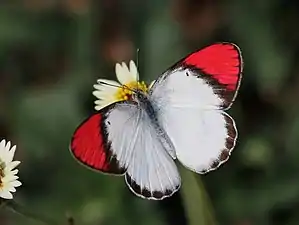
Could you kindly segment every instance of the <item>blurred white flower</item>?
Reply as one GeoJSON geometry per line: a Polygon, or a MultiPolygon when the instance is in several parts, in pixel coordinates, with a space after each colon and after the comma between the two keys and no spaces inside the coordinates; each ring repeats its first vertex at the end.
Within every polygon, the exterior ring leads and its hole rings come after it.
{"type": "Polygon", "coordinates": [[[14,188],[21,186],[21,182],[17,180],[20,177],[16,176],[19,170],[15,169],[20,163],[20,161],[13,161],[14,153],[15,155],[16,146],[11,147],[11,143],[10,142],[6,142],[6,140],[2,140],[0,143],[0,198],[8,199],[12,199],[13,197],[12,193],[10,192],[14,192],[17,190],[14,188]]]}

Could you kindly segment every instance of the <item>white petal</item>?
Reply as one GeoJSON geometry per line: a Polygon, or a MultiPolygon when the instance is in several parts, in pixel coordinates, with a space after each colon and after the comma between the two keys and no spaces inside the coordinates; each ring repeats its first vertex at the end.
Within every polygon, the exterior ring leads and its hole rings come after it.
{"type": "Polygon", "coordinates": [[[94,85],[94,87],[96,90],[97,91],[102,91],[111,93],[116,91],[118,88],[111,86],[105,85],[101,85],[102,84],[98,85],[94,85]]]}
{"type": "Polygon", "coordinates": [[[116,98],[115,100],[111,101],[107,101],[103,100],[102,101],[100,100],[96,101],[95,111],[96,110],[98,111],[109,105],[115,102],[117,102],[116,98]]]}
{"type": "Polygon", "coordinates": [[[5,145],[6,145],[6,141],[3,139],[0,143],[0,157],[1,159],[3,155],[6,150],[5,145]]]}
{"type": "Polygon", "coordinates": [[[104,105],[111,104],[110,101],[104,100],[96,100],[95,103],[96,106],[100,106],[104,105]]]}
{"type": "Polygon", "coordinates": [[[110,91],[112,90],[108,90],[104,91],[93,91],[92,94],[99,99],[113,99],[114,97],[117,92],[116,90],[110,91]]]}
{"type": "Polygon", "coordinates": [[[126,63],[124,62],[123,61],[121,65],[122,67],[124,72],[127,73],[129,72],[129,69],[126,63]]]}
{"type": "Polygon", "coordinates": [[[94,107],[96,111],[99,111],[105,107],[105,105],[98,105],[94,107]]]}
{"type": "Polygon", "coordinates": [[[112,92],[106,91],[93,91],[92,94],[97,98],[100,100],[111,100],[115,99],[116,92],[110,93],[112,92]]]}
{"type": "Polygon", "coordinates": [[[121,84],[125,85],[132,82],[136,82],[137,80],[136,74],[132,74],[129,70],[126,64],[124,63],[121,64],[123,65],[117,64],[116,64],[115,68],[115,72],[118,80],[121,84]]]}
{"type": "Polygon", "coordinates": [[[16,191],[15,187],[11,187],[7,190],[10,192],[16,192],[16,191]]]}
{"type": "Polygon", "coordinates": [[[106,98],[104,97],[109,96],[109,94],[107,92],[103,91],[93,91],[92,93],[96,98],[101,99],[106,98]]]}
{"type": "Polygon", "coordinates": [[[7,165],[7,163],[10,163],[8,159],[9,159],[9,152],[5,151],[7,150],[5,149],[1,152],[0,159],[0,163],[4,163],[4,165],[7,165]]]}
{"type": "Polygon", "coordinates": [[[115,86],[111,86],[103,84],[95,84],[94,86],[95,90],[92,94],[96,97],[101,100],[105,100],[109,101],[113,100],[116,93],[117,93],[118,87],[114,87],[117,86],[121,86],[120,84],[114,81],[102,79],[100,79],[99,78],[98,83],[102,82],[100,81],[110,84],[115,86]]]}
{"type": "Polygon", "coordinates": [[[16,170],[12,170],[11,173],[11,174],[16,175],[18,173],[18,169],[14,169],[16,170]]]}
{"type": "Polygon", "coordinates": [[[118,82],[110,80],[103,79],[99,79],[97,80],[98,84],[96,84],[95,83],[94,88],[99,91],[103,91],[111,93],[115,92],[120,86],[121,88],[121,84],[118,83],[118,82]],[[108,83],[106,84],[104,84],[100,82],[108,83]]]}
{"type": "Polygon", "coordinates": [[[16,188],[12,185],[10,184],[12,183],[4,183],[4,186],[3,184],[1,189],[0,187],[0,191],[4,192],[9,191],[9,193],[11,189],[15,189],[16,188]]]}
{"type": "Polygon", "coordinates": [[[105,105],[106,106],[111,104],[117,101],[118,100],[112,99],[114,100],[111,99],[110,101],[106,100],[96,100],[95,103],[96,106],[101,106],[105,105]]]}
{"type": "Polygon", "coordinates": [[[122,85],[117,82],[113,80],[103,79],[98,79],[97,82],[98,83],[102,85],[106,85],[105,84],[101,84],[101,82],[102,82],[113,85],[117,86],[121,86],[122,85]]]}
{"type": "Polygon", "coordinates": [[[14,187],[18,187],[22,185],[23,184],[19,181],[17,180],[9,183],[14,187]]]}
{"type": "Polygon", "coordinates": [[[110,86],[98,85],[94,85],[95,91],[100,92],[102,93],[100,94],[109,95],[107,96],[111,95],[114,95],[120,88],[110,86]]]}
{"type": "Polygon", "coordinates": [[[5,170],[12,170],[16,167],[22,162],[19,161],[13,161],[8,164],[6,166],[5,170]]]}
{"type": "Polygon", "coordinates": [[[9,151],[11,146],[11,142],[9,141],[8,141],[5,148],[6,148],[7,151],[9,151]]]}
{"type": "Polygon", "coordinates": [[[103,85],[101,84],[96,84],[92,86],[97,90],[102,91],[103,87],[103,85]]]}
{"type": "Polygon", "coordinates": [[[16,149],[16,145],[15,145],[13,146],[12,146],[10,151],[14,151],[14,153],[16,149]]]}
{"type": "Polygon", "coordinates": [[[6,140],[4,138],[0,143],[0,147],[3,148],[5,148],[6,142],[6,140]]]}
{"type": "Polygon", "coordinates": [[[116,63],[115,68],[115,72],[117,76],[118,73],[122,73],[123,72],[122,67],[119,63],[116,63]]]}
{"type": "Polygon", "coordinates": [[[111,104],[103,104],[101,105],[96,105],[95,108],[96,111],[99,111],[109,105],[111,104]]]}
{"type": "Polygon", "coordinates": [[[16,146],[12,146],[14,147],[7,153],[6,164],[10,163],[11,162],[12,162],[15,152],[16,148],[16,146]]]}
{"type": "Polygon", "coordinates": [[[8,191],[0,191],[0,197],[6,199],[13,199],[13,195],[8,191]]]}
{"type": "Polygon", "coordinates": [[[14,175],[8,174],[10,175],[6,175],[6,176],[2,178],[2,181],[3,183],[10,182],[17,180],[19,177],[14,175]]]}
{"type": "Polygon", "coordinates": [[[138,82],[139,78],[139,75],[137,67],[135,63],[133,63],[135,62],[131,60],[129,64],[130,70],[130,72],[133,76],[134,74],[136,78],[135,78],[138,82]]]}
{"type": "Polygon", "coordinates": [[[148,87],[149,90],[153,85],[155,82],[155,80],[153,80],[148,87]]]}

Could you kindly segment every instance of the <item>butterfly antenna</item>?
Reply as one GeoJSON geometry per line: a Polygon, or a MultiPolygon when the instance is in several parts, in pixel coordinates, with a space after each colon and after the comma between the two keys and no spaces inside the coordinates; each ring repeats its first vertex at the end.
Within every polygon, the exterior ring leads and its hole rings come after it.
{"type": "Polygon", "coordinates": [[[115,85],[107,83],[102,81],[98,81],[99,84],[101,84],[114,87],[121,88],[123,87],[120,85],[115,85]]]}
{"type": "MultiPolygon", "coordinates": [[[[139,53],[140,49],[138,48],[137,47],[136,54],[136,62],[137,70],[139,67],[139,53]]],[[[137,89],[138,91],[139,80],[139,76],[138,74],[137,81],[137,89]]]]}
{"type": "Polygon", "coordinates": [[[129,90],[135,93],[136,93],[136,90],[130,88],[125,85],[122,86],[129,90]]]}
{"type": "Polygon", "coordinates": [[[102,81],[98,81],[99,84],[110,86],[118,88],[123,88],[123,87],[135,93],[136,91],[130,88],[125,85],[116,85],[107,83],[102,81]]]}
{"type": "Polygon", "coordinates": [[[138,48],[137,47],[136,54],[136,63],[137,69],[139,66],[139,53],[140,49],[138,48]]]}

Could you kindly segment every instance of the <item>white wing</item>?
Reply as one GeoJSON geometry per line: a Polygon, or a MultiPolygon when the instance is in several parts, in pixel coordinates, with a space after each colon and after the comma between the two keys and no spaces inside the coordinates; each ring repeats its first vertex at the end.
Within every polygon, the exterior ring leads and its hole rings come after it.
{"type": "Polygon", "coordinates": [[[150,93],[150,98],[154,108],[157,113],[159,122],[166,132],[173,143],[178,159],[188,168],[199,173],[204,173],[214,169],[227,160],[231,152],[234,147],[237,136],[237,131],[233,119],[223,111],[231,106],[236,96],[240,84],[243,65],[240,50],[236,45],[229,43],[217,43],[192,53],[180,61],[158,78],[151,88],[150,93]]]}
{"type": "Polygon", "coordinates": [[[145,111],[134,104],[130,104],[125,102],[126,103],[117,103],[104,114],[105,120],[104,124],[108,140],[110,142],[112,154],[115,156],[120,166],[126,168],[126,172],[125,176],[126,182],[132,191],[138,196],[150,199],[162,199],[171,195],[179,189],[181,181],[177,168],[172,158],[163,147],[162,144],[145,111]]]}
{"type": "Polygon", "coordinates": [[[197,72],[187,67],[179,67],[167,72],[160,77],[153,86],[150,92],[150,99],[157,112],[158,120],[172,141],[176,151],[177,157],[185,166],[194,171],[200,173],[204,173],[214,169],[227,160],[235,144],[237,133],[233,119],[227,114],[221,110],[225,106],[230,105],[225,97],[221,98],[222,96],[218,94],[223,92],[226,88],[213,86],[197,72]]]}

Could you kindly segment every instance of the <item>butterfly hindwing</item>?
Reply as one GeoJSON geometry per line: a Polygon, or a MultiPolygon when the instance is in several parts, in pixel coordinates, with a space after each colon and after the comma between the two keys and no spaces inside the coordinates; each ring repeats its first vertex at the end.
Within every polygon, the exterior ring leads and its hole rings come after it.
{"type": "Polygon", "coordinates": [[[216,168],[227,160],[230,155],[233,148],[234,148],[237,136],[237,131],[233,119],[224,112],[220,112],[215,110],[203,110],[178,108],[170,109],[168,110],[164,110],[163,115],[159,117],[163,127],[168,133],[176,149],[176,155],[179,161],[189,169],[198,173],[205,173],[216,168]]]}
{"type": "Polygon", "coordinates": [[[207,47],[191,54],[180,61],[160,76],[153,85],[150,90],[150,98],[157,111],[158,121],[166,132],[173,143],[178,159],[188,168],[199,173],[203,173],[214,169],[227,160],[231,152],[234,147],[237,136],[237,131],[233,119],[222,110],[228,109],[234,101],[241,80],[242,64],[242,59],[238,47],[233,44],[227,43],[219,43],[207,47]]]}

